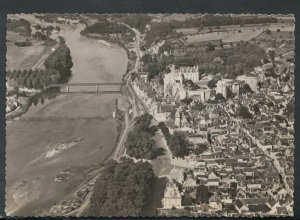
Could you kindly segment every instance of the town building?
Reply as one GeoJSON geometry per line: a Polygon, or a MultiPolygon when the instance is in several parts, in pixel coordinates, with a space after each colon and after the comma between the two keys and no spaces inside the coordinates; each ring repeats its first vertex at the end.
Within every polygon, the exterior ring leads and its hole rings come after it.
{"type": "Polygon", "coordinates": [[[182,204],[182,199],[179,191],[178,188],[175,183],[171,182],[168,182],[167,186],[164,192],[164,197],[162,201],[163,201],[163,208],[166,209],[170,209],[174,207],[175,208],[181,208],[182,204]]]}
{"type": "Polygon", "coordinates": [[[243,81],[247,84],[248,84],[251,89],[253,92],[257,92],[258,83],[258,79],[257,76],[253,75],[240,75],[242,76],[237,76],[237,78],[235,79],[242,81],[243,81]]]}

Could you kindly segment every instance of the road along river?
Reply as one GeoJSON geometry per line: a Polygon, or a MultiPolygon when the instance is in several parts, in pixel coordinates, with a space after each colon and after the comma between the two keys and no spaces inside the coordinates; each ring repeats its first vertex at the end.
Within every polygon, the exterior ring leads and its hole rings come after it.
{"type": "MultiPolygon", "coordinates": [[[[66,94],[54,94],[40,98],[39,102],[30,108],[28,112],[17,121],[9,122],[6,129],[6,214],[12,216],[37,216],[43,213],[77,187],[86,177],[87,170],[104,160],[112,153],[118,137],[117,124],[111,116],[115,108],[115,101],[121,94],[74,93],[66,94]]],[[[72,69],[72,77],[69,83],[110,82],[120,82],[126,71],[128,61],[126,52],[121,48],[114,45],[99,44],[97,40],[87,38],[80,35],[81,26],[64,26],[60,34],[64,36],[67,44],[70,49],[74,65],[72,69]]]]}

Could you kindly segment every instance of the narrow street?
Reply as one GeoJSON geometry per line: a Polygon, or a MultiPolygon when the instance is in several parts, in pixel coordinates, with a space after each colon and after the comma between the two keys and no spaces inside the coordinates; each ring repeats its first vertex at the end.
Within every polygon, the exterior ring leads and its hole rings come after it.
{"type": "MultiPolygon", "coordinates": [[[[262,145],[256,138],[251,135],[249,131],[244,128],[242,128],[242,131],[251,139],[253,143],[257,145],[264,154],[265,155],[272,161],[272,163],[278,172],[281,176],[283,180],[285,187],[286,190],[289,191],[290,191],[290,189],[286,179],[286,176],[276,157],[272,156],[271,156],[269,152],[265,150],[264,149],[262,145]]],[[[225,109],[225,111],[228,115],[229,118],[236,123],[238,123],[237,119],[233,118],[225,109]]]]}

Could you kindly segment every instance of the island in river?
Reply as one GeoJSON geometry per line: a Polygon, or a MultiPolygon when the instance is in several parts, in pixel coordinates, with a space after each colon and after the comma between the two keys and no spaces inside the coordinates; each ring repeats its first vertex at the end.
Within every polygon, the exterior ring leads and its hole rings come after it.
{"type": "MultiPolygon", "coordinates": [[[[36,216],[48,209],[64,198],[83,182],[87,176],[90,169],[105,160],[113,152],[118,136],[117,123],[112,117],[116,100],[121,94],[73,93],[69,94],[59,94],[49,99],[44,98],[43,102],[31,107],[19,120],[8,122],[6,130],[6,213],[10,216],[36,216]],[[62,174],[66,177],[61,179],[56,178],[62,174]]],[[[124,49],[114,45],[109,46],[97,43],[97,40],[80,35],[82,25],[63,25],[60,35],[64,37],[67,45],[70,49],[73,62],[71,83],[83,82],[121,82],[126,71],[128,59],[124,49]]]]}

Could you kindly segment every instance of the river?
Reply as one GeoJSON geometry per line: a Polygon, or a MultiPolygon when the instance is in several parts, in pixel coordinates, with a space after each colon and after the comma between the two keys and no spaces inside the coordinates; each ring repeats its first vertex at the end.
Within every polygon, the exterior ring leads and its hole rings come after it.
{"type": "MultiPolygon", "coordinates": [[[[12,216],[37,216],[43,213],[77,187],[87,176],[86,170],[104,160],[112,153],[118,137],[117,124],[112,117],[112,112],[115,107],[115,101],[121,94],[74,93],[66,94],[58,94],[54,93],[41,98],[19,120],[8,123],[6,129],[6,214],[12,216]],[[55,181],[55,177],[60,173],[66,178],[61,182],[55,181]]],[[[80,35],[81,26],[70,26],[63,27],[60,34],[64,36],[67,44],[71,51],[73,63],[71,83],[84,82],[120,82],[126,71],[128,59],[124,49],[114,45],[108,46],[80,35]]]]}

